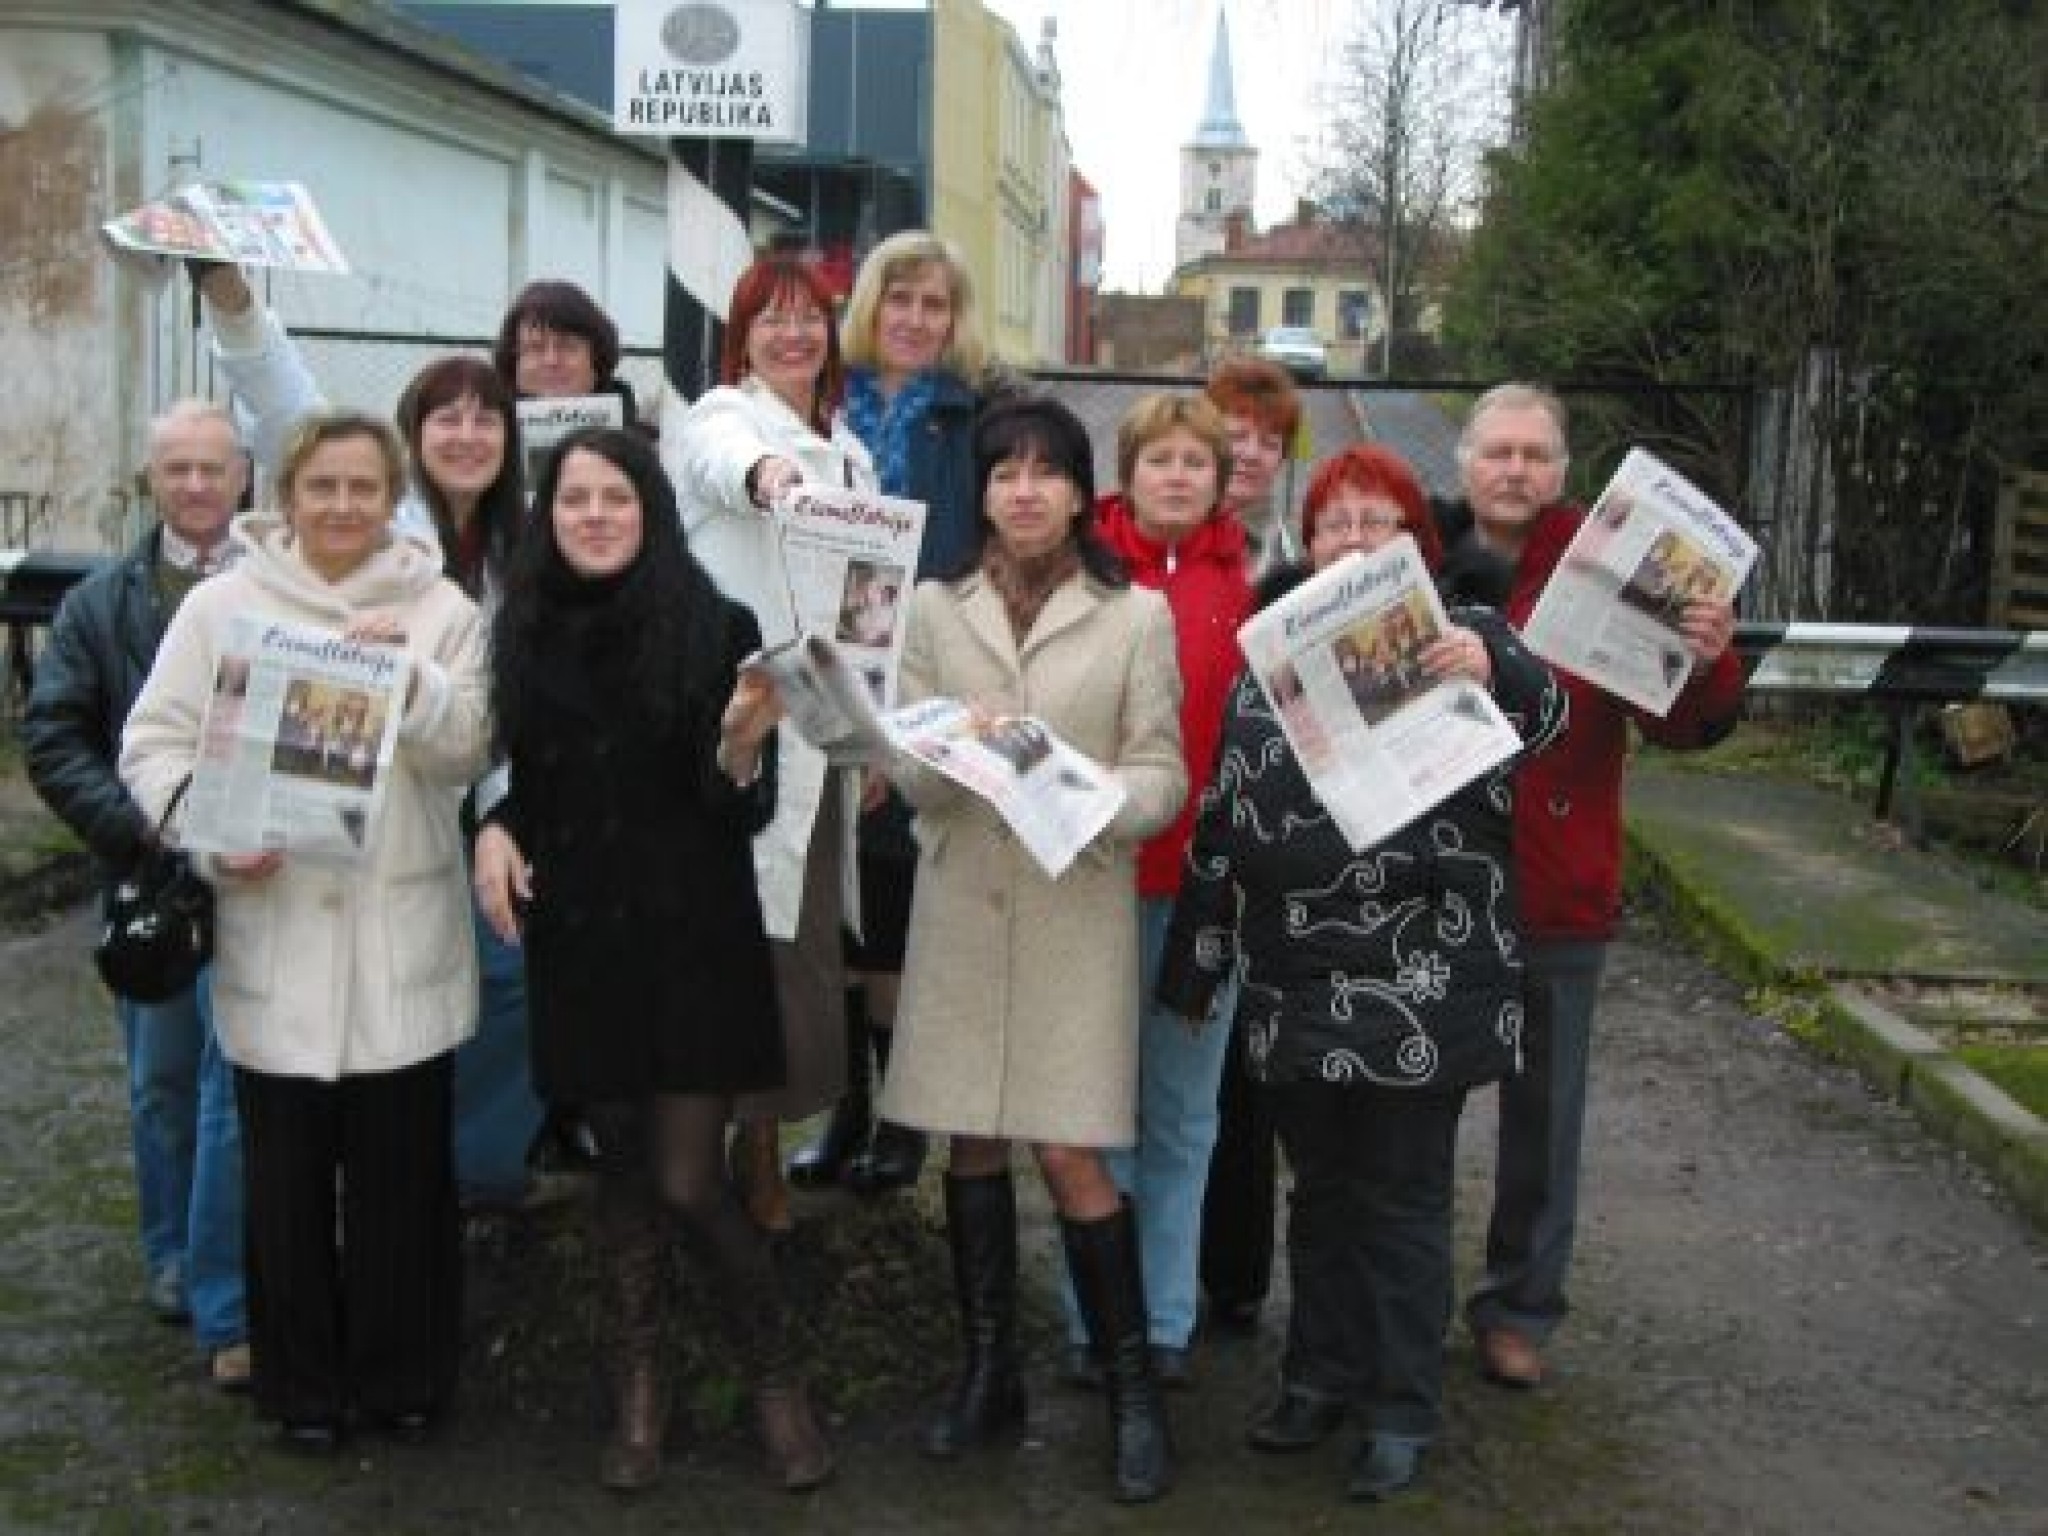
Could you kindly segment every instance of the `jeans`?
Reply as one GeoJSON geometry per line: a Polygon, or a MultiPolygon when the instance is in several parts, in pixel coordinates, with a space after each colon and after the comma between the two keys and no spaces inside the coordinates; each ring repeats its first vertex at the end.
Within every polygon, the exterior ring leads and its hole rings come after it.
{"type": "Polygon", "coordinates": [[[523,952],[501,939],[477,911],[474,918],[479,967],[480,1009],[477,1031],[456,1053],[454,1071],[454,1151],[457,1186],[464,1203],[511,1205],[523,1199],[529,1184],[528,1153],[544,1119],[544,1107],[532,1088],[523,952]]]}
{"type": "Polygon", "coordinates": [[[1443,1342],[1455,1305],[1452,1242],[1456,1139],[1465,1090],[1417,1090],[1303,1080],[1274,1086],[1269,1093],[1294,1179],[1287,1238],[1293,1293],[1281,1374],[1286,1385],[1354,1405],[1370,1438],[1391,1436],[1424,1443],[1436,1434],[1442,1418],[1443,1342]]]}
{"type": "MultiPolygon", "coordinates": [[[[1193,1333],[1197,1312],[1197,1273],[1203,1198],[1218,1125],[1218,1093],[1235,1001],[1234,982],[1220,990],[1207,1023],[1192,1034],[1184,1021],[1151,1003],[1173,906],[1172,898],[1152,898],[1140,902],[1141,983],[1138,1139],[1135,1148],[1111,1151],[1105,1156],[1112,1176],[1135,1206],[1148,1315],[1148,1340],[1155,1345],[1185,1349],[1193,1333]]],[[[1069,1340],[1080,1345],[1087,1338],[1070,1282],[1063,1285],[1069,1340]]]]}
{"type": "Polygon", "coordinates": [[[1569,1308],[1564,1289],[1573,1249],[1593,1016],[1607,945],[1592,941],[1558,942],[1527,942],[1524,953],[1527,1000],[1523,1072],[1501,1082],[1494,1199],[1487,1235],[1485,1272],[1465,1306],[1473,1330],[1509,1329],[1539,1343],[1547,1339],[1569,1308]]]}
{"type": "Polygon", "coordinates": [[[222,1056],[211,1021],[211,970],[207,970],[193,989],[167,1002],[147,1005],[117,998],[128,1069],[132,1138],[144,1259],[152,1278],[169,1271],[182,1275],[197,1342],[208,1351],[241,1341],[246,1336],[240,1136],[230,1068],[222,1056]]]}

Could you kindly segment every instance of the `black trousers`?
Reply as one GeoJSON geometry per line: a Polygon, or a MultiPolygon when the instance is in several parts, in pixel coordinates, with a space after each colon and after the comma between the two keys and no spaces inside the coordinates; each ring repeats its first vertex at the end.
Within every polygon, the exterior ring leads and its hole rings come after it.
{"type": "Polygon", "coordinates": [[[1249,1071],[1240,1034],[1233,1038],[1225,1057],[1219,1092],[1219,1124],[1203,1200],[1199,1268],[1202,1289],[1213,1307],[1257,1306],[1266,1299],[1272,1275],[1276,1206],[1276,1133],[1265,1091],[1249,1071]]]}
{"type": "Polygon", "coordinates": [[[330,1082],[235,1069],[236,1096],[242,1125],[246,1219],[247,1302],[258,1414],[291,1422],[436,1412],[452,1394],[460,1345],[461,1250],[450,1141],[452,1052],[394,1072],[352,1075],[330,1082]]]}
{"type": "Polygon", "coordinates": [[[1354,1404],[1368,1434],[1430,1439],[1441,1420],[1444,1336],[1454,1308],[1452,1232],[1456,1139],[1465,1090],[1436,1091],[1304,1081],[1268,1089],[1294,1177],[1287,1237],[1293,1297],[1282,1369],[1285,1382],[1354,1404]]]}

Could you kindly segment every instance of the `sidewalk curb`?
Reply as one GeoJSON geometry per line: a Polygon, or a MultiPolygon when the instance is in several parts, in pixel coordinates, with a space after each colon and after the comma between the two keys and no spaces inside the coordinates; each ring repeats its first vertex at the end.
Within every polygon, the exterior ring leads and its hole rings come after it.
{"type": "Polygon", "coordinates": [[[1877,1090],[1908,1108],[1928,1130],[1975,1161],[2042,1232],[2048,1232],[2048,1123],[1948,1052],[1938,1040],[1875,1001],[1772,952],[1738,915],[1713,895],[1630,816],[1624,825],[1632,878],[1651,880],[1669,896],[1682,922],[1720,962],[1746,981],[1793,991],[1814,1004],[1813,1029],[1789,1033],[1852,1067],[1877,1090]]]}

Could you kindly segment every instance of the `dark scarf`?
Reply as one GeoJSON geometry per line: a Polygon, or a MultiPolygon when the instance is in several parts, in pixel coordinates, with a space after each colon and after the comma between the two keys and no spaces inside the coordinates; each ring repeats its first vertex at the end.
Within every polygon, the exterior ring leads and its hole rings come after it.
{"type": "Polygon", "coordinates": [[[883,492],[893,496],[909,496],[910,448],[915,435],[929,416],[938,392],[940,374],[935,370],[922,370],[903,384],[893,397],[884,397],[877,372],[867,368],[848,369],[845,398],[846,422],[855,435],[870,450],[883,492]]]}
{"type": "Polygon", "coordinates": [[[1071,538],[1056,549],[1040,556],[1022,557],[1011,554],[992,539],[985,549],[982,564],[982,572],[1002,601],[1016,640],[1021,644],[1026,639],[1051,595],[1081,567],[1078,547],[1071,538]]]}

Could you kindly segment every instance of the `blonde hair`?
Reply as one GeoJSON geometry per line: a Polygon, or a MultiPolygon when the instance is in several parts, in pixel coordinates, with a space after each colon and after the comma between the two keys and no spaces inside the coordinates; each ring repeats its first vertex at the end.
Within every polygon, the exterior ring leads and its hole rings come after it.
{"type": "Polygon", "coordinates": [[[1183,428],[1203,442],[1211,451],[1217,461],[1217,494],[1219,506],[1230,477],[1231,461],[1228,427],[1220,410],[1203,394],[1154,393],[1141,397],[1124,416],[1118,428],[1117,453],[1119,482],[1127,495],[1138,457],[1150,443],[1183,428]]]}
{"type": "Polygon", "coordinates": [[[841,327],[841,349],[846,364],[872,369],[878,362],[876,324],[882,298],[890,284],[913,278],[934,265],[944,271],[952,303],[952,321],[948,340],[939,360],[941,366],[970,384],[979,380],[987,365],[986,347],[976,318],[973,280],[960,249],[951,241],[927,230],[899,231],[878,244],[861,263],[849,297],[841,327]]]}
{"type": "Polygon", "coordinates": [[[315,450],[328,443],[353,438],[367,438],[377,446],[385,471],[388,494],[394,510],[406,484],[404,447],[395,429],[381,417],[358,411],[343,410],[307,413],[293,426],[282,453],[273,493],[277,511],[288,516],[293,487],[315,450]]]}

